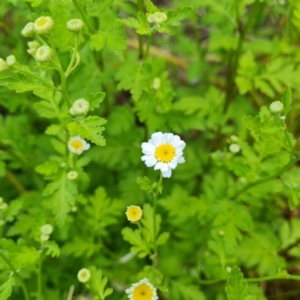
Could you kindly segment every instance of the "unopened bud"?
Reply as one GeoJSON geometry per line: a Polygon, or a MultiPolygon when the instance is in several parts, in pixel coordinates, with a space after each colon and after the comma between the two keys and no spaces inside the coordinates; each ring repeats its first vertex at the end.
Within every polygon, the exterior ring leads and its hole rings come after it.
{"type": "Polygon", "coordinates": [[[274,113],[278,113],[282,111],[284,107],[283,106],[282,102],[278,101],[275,101],[271,103],[270,108],[271,112],[274,113]]]}

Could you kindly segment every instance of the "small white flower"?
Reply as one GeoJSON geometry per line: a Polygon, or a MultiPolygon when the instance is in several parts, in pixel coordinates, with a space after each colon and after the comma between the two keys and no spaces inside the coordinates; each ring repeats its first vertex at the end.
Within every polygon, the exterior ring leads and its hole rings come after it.
{"type": "Polygon", "coordinates": [[[154,79],[154,80],[152,85],[153,89],[158,90],[160,88],[161,84],[161,79],[157,77],[154,79]]]}
{"type": "Polygon", "coordinates": [[[132,284],[131,288],[125,290],[125,291],[128,295],[128,299],[133,300],[142,300],[140,299],[147,300],[157,300],[159,299],[157,295],[156,288],[151,284],[147,278],[141,279],[138,283],[132,284]]]}
{"type": "Polygon", "coordinates": [[[278,113],[282,111],[284,107],[283,106],[282,102],[278,101],[275,101],[270,104],[270,109],[272,113],[278,113]]]}
{"type": "Polygon", "coordinates": [[[155,170],[161,170],[163,177],[170,178],[172,173],[172,169],[176,168],[178,164],[186,162],[183,156],[183,150],[186,146],[185,142],[181,140],[179,136],[169,133],[156,132],[152,134],[151,139],[146,143],[142,143],[142,151],[144,155],[141,157],[142,161],[145,161],[146,167],[152,167],[153,165],[155,170]]]}
{"type": "Polygon", "coordinates": [[[52,59],[52,50],[49,46],[43,45],[36,50],[35,55],[36,60],[42,62],[48,61],[52,59]]]}
{"type": "Polygon", "coordinates": [[[9,67],[7,63],[4,59],[0,58],[0,72],[1,72],[8,69],[9,67]]]}
{"type": "Polygon", "coordinates": [[[52,18],[48,16],[43,16],[39,18],[34,22],[34,29],[36,33],[41,35],[50,33],[52,31],[54,24],[54,22],[52,18]]]}
{"type": "Polygon", "coordinates": [[[42,234],[50,235],[53,231],[53,226],[50,224],[46,224],[42,226],[40,230],[42,234]]]}
{"type": "Polygon", "coordinates": [[[21,33],[24,37],[33,37],[35,34],[34,23],[32,22],[29,22],[29,24],[28,22],[22,30],[21,33]]]}
{"type": "Polygon", "coordinates": [[[238,144],[234,143],[230,145],[229,148],[230,152],[234,153],[238,153],[240,150],[240,146],[238,144]]]}
{"type": "Polygon", "coordinates": [[[6,59],[7,64],[10,68],[12,66],[16,63],[16,59],[14,55],[9,55],[6,59]]]}
{"type": "Polygon", "coordinates": [[[75,116],[80,115],[86,115],[88,113],[90,104],[89,103],[87,100],[81,98],[81,99],[76,100],[73,104],[69,111],[71,115],[75,116]]]}
{"type": "Polygon", "coordinates": [[[6,210],[8,208],[8,204],[4,202],[0,204],[0,210],[6,210]]]}
{"type": "Polygon", "coordinates": [[[84,22],[80,19],[72,19],[67,22],[67,28],[69,31],[76,32],[80,32],[82,29],[84,25],[84,22]]]}
{"type": "Polygon", "coordinates": [[[75,171],[70,171],[69,173],[68,171],[67,177],[69,180],[73,180],[77,179],[78,175],[79,174],[75,171]]]}
{"type": "Polygon", "coordinates": [[[49,240],[50,236],[47,234],[43,234],[40,236],[40,240],[44,242],[49,240]]]}
{"type": "Polygon", "coordinates": [[[162,12],[155,12],[154,14],[150,14],[147,16],[147,20],[149,23],[153,23],[157,25],[159,25],[167,20],[167,16],[166,13],[162,12]]]}
{"type": "Polygon", "coordinates": [[[82,154],[82,152],[89,149],[90,148],[90,144],[89,144],[83,139],[79,137],[81,136],[74,136],[69,139],[68,145],[69,151],[75,154],[79,154],[78,155],[82,154]]]}
{"type": "Polygon", "coordinates": [[[77,277],[80,282],[85,283],[89,281],[91,277],[91,272],[86,268],[81,269],[78,273],[77,276],[77,277]]]}

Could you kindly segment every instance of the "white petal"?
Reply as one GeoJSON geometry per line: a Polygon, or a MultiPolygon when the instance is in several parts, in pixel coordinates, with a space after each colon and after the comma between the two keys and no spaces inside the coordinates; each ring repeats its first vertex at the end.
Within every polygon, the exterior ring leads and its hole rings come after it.
{"type": "Polygon", "coordinates": [[[155,165],[157,162],[158,161],[154,158],[151,158],[147,160],[146,159],[145,163],[147,167],[151,167],[155,165]]]}
{"type": "Polygon", "coordinates": [[[186,144],[184,141],[182,141],[179,143],[180,144],[176,146],[176,151],[178,149],[179,150],[183,150],[185,148],[186,144]]]}
{"type": "Polygon", "coordinates": [[[175,135],[172,140],[172,145],[175,147],[179,146],[181,142],[181,140],[179,136],[177,135],[175,135]]]}
{"type": "Polygon", "coordinates": [[[162,172],[166,172],[169,168],[170,169],[168,165],[168,163],[162,163],[161,170],[162,172]]]}
{"type": "Polygon", "coordinates": [[[168,163],[169,167],[173,169],[175,169],[177,166],[177,161],[176,160],[172,160],[172,161],[168,163]]]}
{"type": "Polygon", "coordinates": [[[84,150],[88,150],[90,148],[90,144],[88,143],[87,142],[84,146],[84,150]]]}
{"type": "Polygon", "coordinates": [[[142,161],[145,161],[151,158],[153,158],[153,156],[151,155],[143,155],[141,158],[142,161]]]}
{"type": "Polygon", "coordinates": [[[172,174],[172,169],[170,168],[169,167],[168,171],[164,172],[162,172],[162,176],[165,178],[170,178],[172,174]]]}
{"type": "Polygon", "coordinates": [[[180,163],[184,163],[185,161],[184,157],[182,156],[178,157],[178,158],[177,162],[180,163]]]}
{"type": "Polygon", "coordinates": [[[149,143],[144,143],[146,142],[142,143],[142,147],[141,145],[143,151],[145,150],[150,151],[154,153],[155,149],[155,146],[149,143]]]}
{"type": "Polygon", "coordinates": [[[177,150],[176,148],[176,156],[178,157],[183,155],[183,151],[181,150],[177,150]]]}
{"type": "Polygon", "coordinates": [[[162,165],[162,162],[159,162],[155,165],[154,170],[156,170],[161,169],[162,165]]]}
{"type": "Polygon", "coordinates": [[[172,133],[168,133],[165,135],[167,135],[166,139],[166,143],[171,144],[173,140],[174,134],[172,133]]]}
{"type": "Polygon", "coordinates": [[[151,137],[152,139],[152,143],[156,146],[157,146],[161,144],[162,144],[163,134],[162,132],[155,132],[157,133],[153,133],[151,137]]]}

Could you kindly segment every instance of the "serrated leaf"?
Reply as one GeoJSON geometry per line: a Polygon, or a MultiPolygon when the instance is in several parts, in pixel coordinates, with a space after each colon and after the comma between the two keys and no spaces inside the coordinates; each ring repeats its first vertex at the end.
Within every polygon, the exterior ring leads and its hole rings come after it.
{"type": "Polygon", "coordinates": [[[150,14],[157,12],[158,10],[158,8],[153,4],[151,0],[146,0],[145,4],[147,12],[152,13],[150,14]]]}
{"type": "Polygon", "coordinates": [[[60,131],[61,133],[61,129],[62,129],[60,125],[54,124],[50,124],[52,125],[48,126],[45,132],[46,134],[51,135],[57,135],[60,131]]]}
{"type": "Polygon", "coordinates": [[[153,188],[152,183],[150,179],[148,177],[144,176],[145,177],[138,177],[136,183],[137,181],[137,183],[141,189],[149,192],[152,191],[153,188]]]}
{"type": "Polygon", "coordinates": [[[192,10],[193,8],[188,6],[186,7],[179,7],[175,10],[171,11],[168,12],[168,18],[166,22],[168,25],[175,26],[180,26],[180,21],[181,21],[187,17],[192,10]]]}
{"type": "Polygon", "coordinates": [[[48,175],[57,173],[59,169],[59,163],[55,161],[46,161],[46,162],[40,165],[35,168],[36,172],[37,172],[44,175],[48,175]]]}
{"type": "Polygon", "coordinates": [[[89,110],[92,111],[100,106],[104,99],[106,94],[102,92],[97,92],[99,93],[90,93],[88,99],[90,106],[89,110]]]}
{"type": "Polygon", "coordinates": [[[103,130],[104,132],[104,127],[101,126],[106,123],[106,120],[97,116],[90,116],[82,120],[78,120],[77,122],[73,122],[68,125],[68,128],[70,132],[70,135],[74,136],[78,135],[82,138],[87,139],[99,146],[103,146],[107,143],[102,135],[103,130]]]}
{"type": "Polygon", "coordinates": [[[228,300],[244,300],[248,295],[249,297],[248,290],[248,286],[247,282],[243,279],[243,275],[239,268],[235,266],[232,269],[228,276],[227,281],[227,285],[225,289],[227,296],[228,300]]]}
{"type": "Polygon", "coordinates": [[[15,284],[15,280],[14,277],[9,277],[7,281],[3,283],[0,287],[0,300],[5,300],[9,298],[12,292],[12,289],[15,284]]]}
{"type": "Polygon", "coordinates": [[[168,240],[170,235],[169,232],[164,232],[160,234],[157,239],[156,242],[157,245],[161,245],[165,244],[167,240],[168,240]]]}
{"type": "Polygon", "coordinates": [[[291,90],[289,86],[287,86],[285,90],[282,98],[281,101],[283,103],[284,107],[284,113],[285,115],[289,112],[292,99],[292,97],[291,90]]]}
{"type": "Polygon", "coordinates": [[[48,241],[44,243],[44,247],[46,250],[46,255],[53,257],[59,257],[60,255],[60,249],[56,242],[54,241],[48,241]]]}
{"type": "Polygon", "coordinates": [[[41,102],[34,103],[33,106],[35,110],[39,113],[39,115],[45,118],[57,118],[57,116],[54,110],[52,105],[47,101],[39,101],[41,102]]]}

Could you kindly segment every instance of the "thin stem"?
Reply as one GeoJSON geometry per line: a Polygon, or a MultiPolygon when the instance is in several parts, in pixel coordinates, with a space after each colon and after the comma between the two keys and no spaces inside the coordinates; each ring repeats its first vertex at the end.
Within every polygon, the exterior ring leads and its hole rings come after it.
{"type": "Polygon", "coordinates": [[[69,75],[72,71],[74,67],[74,63],[78,52],[78,40],[79,36],[78,33],[75,33],[74,36],[74,48],[70,63],[69,62],[69,66],[68,66],[66,71],[65,72],[65,77],[68,77],[69,75]]]}
{"type": "Polygon", "coordinates": [[[148,39],[147,44],[146,51],[144,56],[144,60],[147,59],[149,52],[150,47],[152,42],[153,37],[153,33],[151,33],[148,39]]]}
{"type": "Polygon", "coordinates": [[[72,300],[74,289],[74,285],[72,285],[69,290],[69,291],[68,295],[67,300],[72,300]]]}
{"type": "Polygon", "coordinates": [[[43,253],[43,248],[39,259],[38,265],[37,276],[38,293],[38,300],[43,300],[42,287],[42,265],[43,255],[42,257],[43,253]]]}
{"type": "Polygon", "coordinates": [[[22,194],[26,193],[26,190],[16,177],[15,178],[14,174],[7,169],[5,171],[5,175],[7,178],[13,185],[20,194],[22,194]]]}
{"type": "Polygon", "coordinates": [[[73,2],[77,9],[83,19],[85,24],[87,24],[88,29],[91,34],[94,30],[93,26],[90,23],[87,17],[86,16],[85,12],[80,3],[78,0],[73,0],[73,2]]]}
{"type": "Polygon", "coordinates": [[[260,180],[250,183],[246,185],[238,191],[231,197],[229,198],[234,199],[238,197],[238,196],[251,188],[257,185],[267,182],[276,178],[282,174],[300,160],[300,158],[297,157],[297,158],[292,159],[286,166],[282,167],[279,171],[274,174],[260,180]]]}
{"type": "Polygon", "coordinates": [[[158,194],[161,190],[162,183],[163,179],[162,174],[161,172],[160,175],[159,181],[157,185],[156,190],[154,194],[153,201],[153,235],[154,251],[154,255],[156,255],[157,251],[156,239],[157,233],[156,222],[156,218],[157,202],[157,198],[158,194]]]}
{"type": "MultiPolygon", "coordinates": [[[[143,36],[139,34],[138,34],[139,52],[139,59],[142,60],[143,58],[144,53],[143,48],[143,36]]],[[[143,12],[144,8],[143,0],[137,0],[138,12],[143,12]]]]}
{"type": "Polygon", "coordinates": [[[7,264],[11,269],[16,277],[19,279],[21,285],[22,291],[23,289],[24,298],[27,300],[29,300],[29,295],[25,284],[22,278],[17,272],[16,270],[7,258],[3,255],[1,251],[0,252],[0,256],[7,264]]]}

